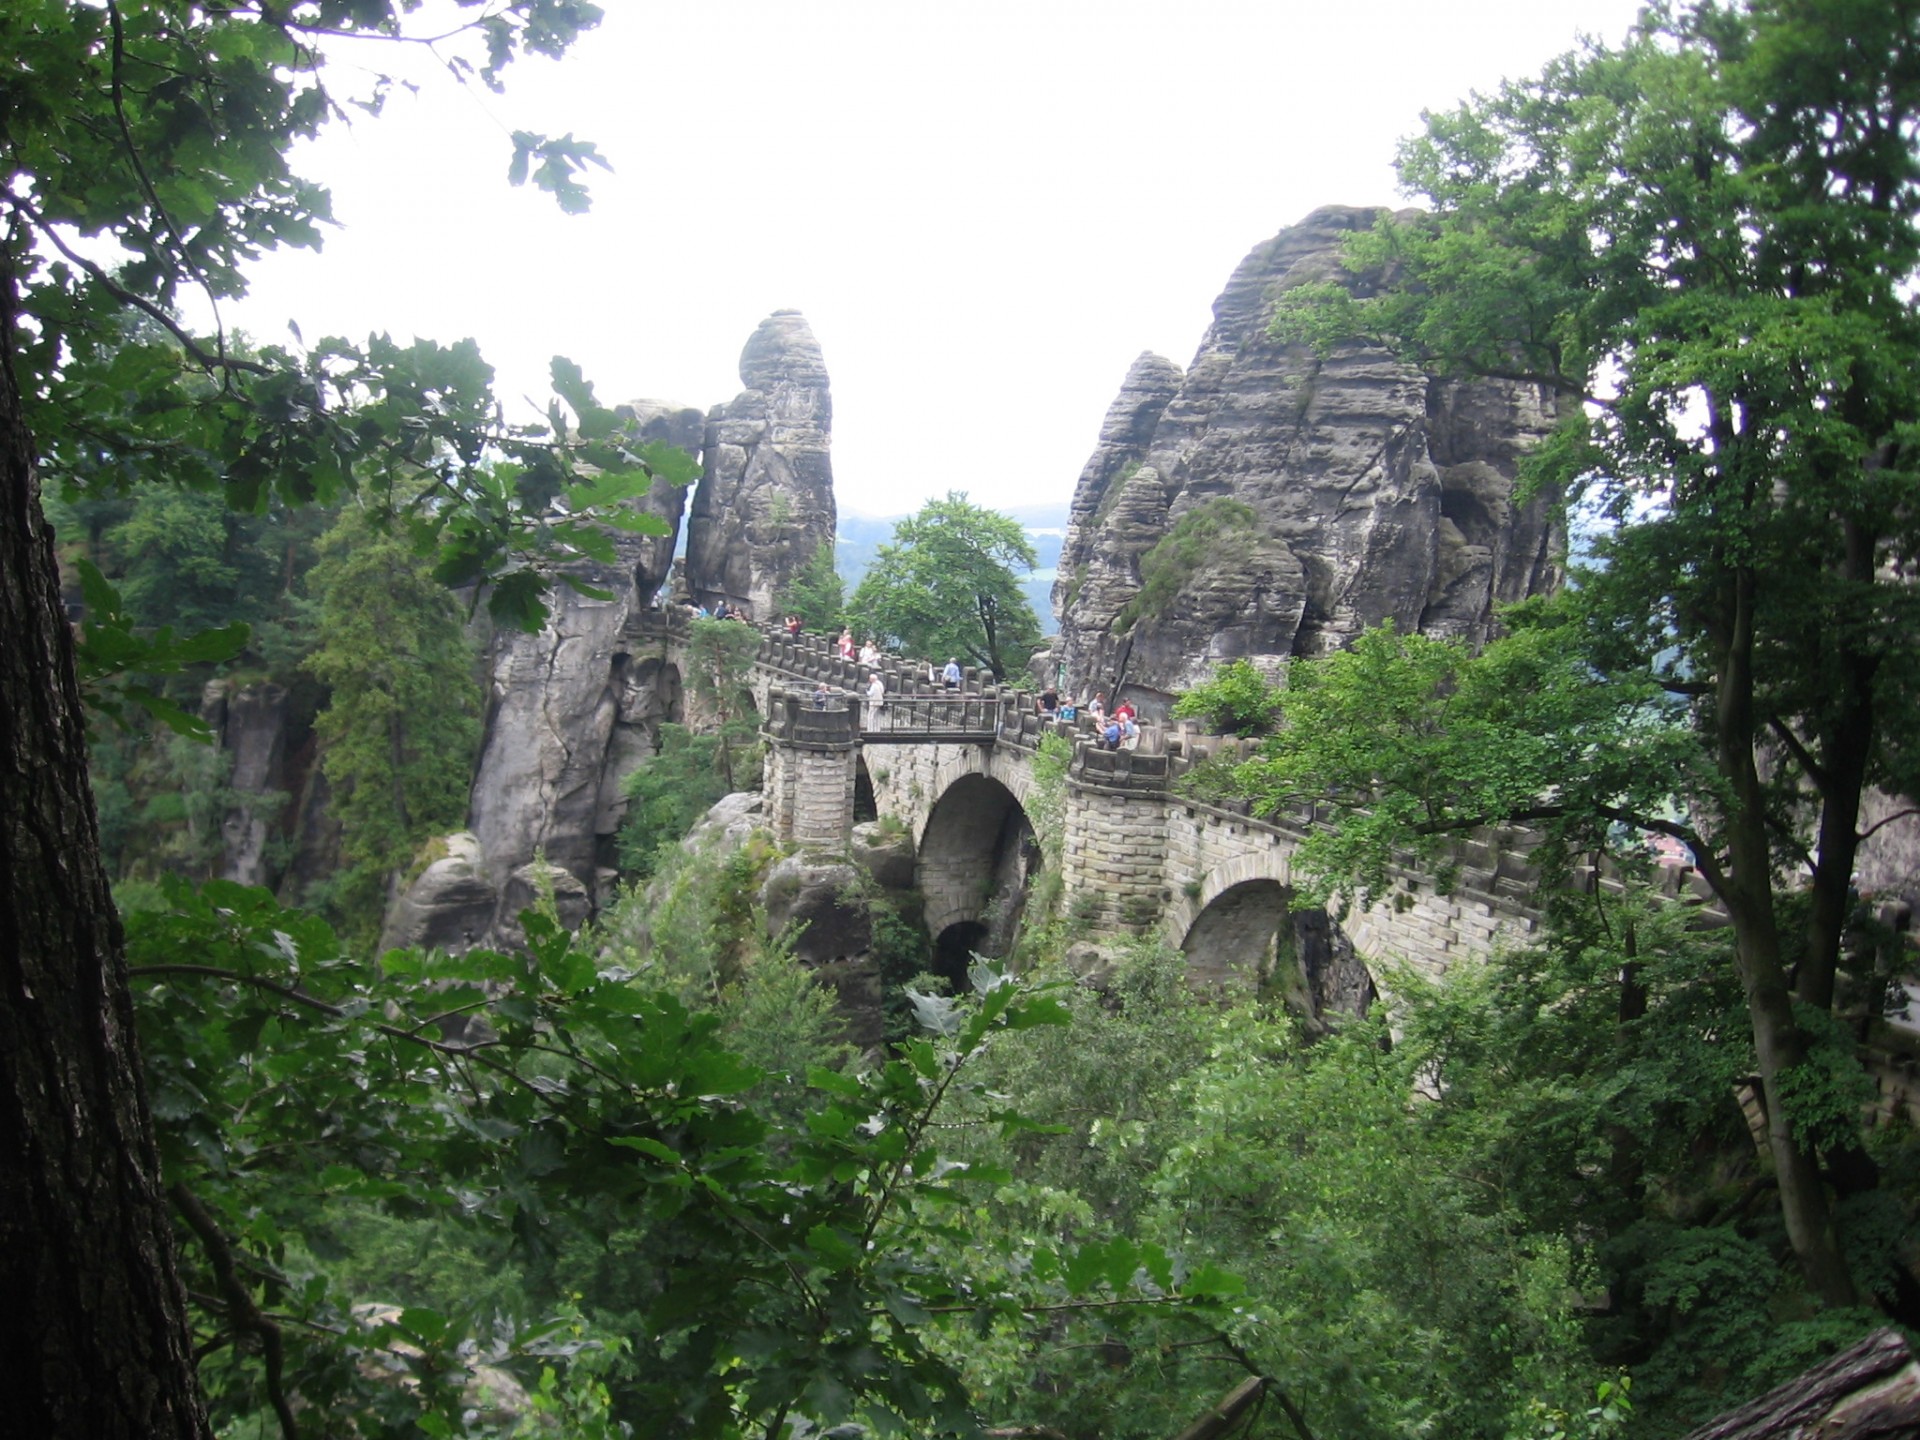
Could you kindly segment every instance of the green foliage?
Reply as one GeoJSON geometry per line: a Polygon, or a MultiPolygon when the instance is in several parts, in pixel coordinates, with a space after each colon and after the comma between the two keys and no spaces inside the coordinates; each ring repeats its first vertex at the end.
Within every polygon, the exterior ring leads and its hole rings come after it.
{"type": "MultiPolygon", "coordinates": [[[[721,1016],[696,1013],[527,912],[525,955],[389,953],[377,971],[348,958],[321,923],[234,885],[171,886],[166,909],[133,917],[131,954],[169,1192],[188,1229],[189,1284],[211,1357],[204,1370],[217,1421],[314,1405],[359,1431],[478,1434],[465,1388],[482,1360],[652,1436],[779,1434],[786,1419],[959,1435],[975,1428],[965,1384],[928,1341],[942,1325],[987,1327],[1047,1307],[1216,1310],[1235,1285],[1209,1266],[1181,1270],[1161,1247],[1100,1237],[1031,1246],[1021,1276],[978,1276],[967,1258],[970,1206],[1002,1178],[990,1165],[945,1161],[943,1116],[962,1105],[1011,1136],[1027,1123],[972,1074],[987,1050],[1066,1019],[1055,995],[985,970],[971,999],[926,1002],[932,1034],[867,1072],[814,1067],[805,1109],[785,1118],[754,1103],[767,1077],[726,1044],[721,1016]],[[505,1243],[530,1262],[527,1297],[556,1311],[536,1324],[417,1302],[365,1309],[324,1258],[346,1234],[382,1235],[373,1221],[339,1228],[341,1208],[435,1217],[482,1256],[505,1243]],[[582,1320],[552,1288],[597,1291],[616,1278],[618,1311],[582,1320]],[[604,1322],[621,1327],[583,1376],[572,1365],[604,1322]]],[[[797,996],[790,966],[738,1002],[739,1030],[771,1024],[797,996]]]]}
{"type": "Polygon", "coordinates": [[[88,560],[77,561],[88,611],[76,638],[77,671],[90,711],[126,726],[131,722],[130,705],[178,734],[206,744],[214,738],[205,721],[134,677],[174,676],[194,667],[232,659],[246,647],[250,628],[239,622],[176,639],[169,625],[143,635],[123,605],[122,596],[88,560]]]}
{"type": "Polygon", "coordinates": [[[703,814],[728,792],[720,764],[720,736],[698,735],[682,725],[667,723],[660,725],[658,752],[630,774],[622,785],[628,804],[617,838],[618,859],[623,874],[642,880],[654,874],[664,851],[676,846],[703,814]]]}
{"type": "MultiPolygon", "coordinates": [[[[1580,580],[1581,622],[1566,638],[1602,682],[1664,689],[1689,702],[1694,751],[1666,769],[1673,811],[1635,808],[1619,818],[1679,835],[1736,924],[1768,1107],[1785,1114],[1809,1045],[1789,1001],[1830,1008],[1851,898],[1861,796],[1868,785],[1914,794],[1920,656],[1920,594],[1901,577],[1920,557],[1920,397],[1910,379],[1920,361],[1920,154],[1886,140],[1888,121],[1920,106],[1920,38],[1911,4],[1755,3],[1652,7],[1621,46],[1590,44],[1525,80],[1430,119],[1400,155],[1402,181],[1431,206],[1421,218],[1386,218],[1343,257],[1359,287],[1306,286],[1281,297],[1277,333],[1325,346],[1370,336],[1445,374],[1497,376],[1540,386],[1560,400],[1557,431],[1525,461],[1528,483],[1551,497],[1583,496],[1608,523],[1580,580]],[[1810,896],[1795,934],[1779,892],[1804,885],[1810,896]]],[[[1770,1141],[1800,1265],[1824,1302],[1844,1308],[1858,1296],[1837,1242],[1812,1137],[1776,1124],[1770,1141]]],[[[1560,779],[1574,781],[1597,753],[1574,749],[1560,779]]]]}
{"type": "MultiPolygon", "coordinates": [[[[223,500],[240,514],[337,502],[350,492],[407,523],[440,552],[441,572],[456,583],[490,578],[494,615],[520,625],[537,622],[554,565],[606,549],[594,522],[655,529],[657,522],[619,509],[655,473],[686,476],[684,455],[624,444],[615,419],[567,361],[554,364],[556,402],[545,425],[507,425],[490,393],[491,373],[472,346],[332,339],[245,351],[220,330],[201,334],[175,318],[190,291],[216,303],[245,293],[245,263],[279,246],[316,247],[330,217],[327,193],[292,172],[289,151],[351,105],[377,111],[393,79],[367,70],[366,91],[319,84],[322,36],[420,37],[409,28],[410,6],[382,3],[194,10],[137,0],[101,9],[53,0],[23,0],[0,15],[0,49],[15,61],[4,133],[16,187],[1,204],[20,262],[6,280],[16,315],[13,365],[46,482],[71,500],[101,500],[139,480],[157,479],[223,500]],[[521,483],[502,484],[499,457],[520,468],[521,483]],[[566,514],[549,514],[551,499],[572,495],[566,514]],[[93,255],[125,255],[111,273],[93,255]]],[[[451,68],[493,82],[522,51],[557,54],[600,18],[597,8],[567,0],[512,0],[437,43],[451,68]]],[[[568,210],[585,205],[575,172],[599,158],[584,141],[516,132],[510,178],[548,188],[568,210]]],[[[156,551],[218,590],[245,554],[204,548],[205,517],[186,499],[175,512],[148,511],[156,551]]]]}
{"type": "Polygon", "coordinates": [[[1180,695],[1171,713],[1175,719],[1197,718],[1213,733],[1249,737],[1265,735],[1275,728],[1282,710],[1279,687],[1247,660],[1236,660],[1218,668],[1208,680],[1180,695]]]}
{"type": "Polygon", "coordinates": [[[807,630],[824,635],[835,634],[844,625],[846,601],[844,584],[835,566],[834,545],[829,541],[817,548],[778,597],[774,620],[782,620],[788,615],[798,616],[807,630]]]}
{"type": "Polygon", "coordinates": [[[694,698],[704,710],[717,746],[715,753],[725,794],[758,782],[757,774],[741,773],[738,766],[755,759],[756,714],[750,683],[752,667],[758,655],[760,636],[753,627],[730,621],[695,619],[687,651],[686,681],[694,698]]]}
{"type": "Polygon", "coordinates": [[[1013,1322],[968,1345],[963,1361],[1007,1414],[1074,1433],[1163,1440],[1213,1405],[1235,1373],[1266,1373],[1313,1434],[1363,1437],[1431,1433],[1506,1436],[1533,1400],[1565,1408],[1593,1392],[1594,1376],[1580,1349],[1566,1245],[1527,1226],[1472,1170],[1472,1154],[1410,1100],[1422,1060],[1388,1051],[1375,1024],[1306,1047],[1286,1020],[1208,1001],[1187,989],[1184,957],[1139,944],[1119,956],[1097,992],[1078,986],[1067,995],[1072,1028],[986,1057],[996,1087],[1044,1125],[1001,1146],[983,1134],[978,1145],[1014,1172],[995,1207],[977,1212],[976,1251],[1016,1245],[1020,1236],[1070,1231],[1108,1213],[1142,1216],[1143,1232],[1193,1268],[1220,1267],[1246,1280],[1223,1324],[1202,1327],[1174,1319],[1122,1335],[1097,1315],[1060,1317],[1044,1336],[1013,1322]]]}
{"type": "Polygon", "coordinates": [[[1372,904],[1394,884],[1394,867],[1409,855],[1446,873],[1454,838],[1480,825],[1526,820],[1543,827],[1552,843],[1538,858],[1550,868],[1555,854],[1619,851],[1631,860],[1638,846],[1616,844],[1609,827],[1621,816],[1664,817],[1677,782],[1703,769],[1685,719],[1653,684],[1602,680],[1572,644],[1564,604],[1543,604],[1511,616],[1515,629],[1476,657],[1461,643],[1395,633],[1389,623],[1364,634],[1348,652],[1290,665],[1287,688],[1273,695],[1282,726],[1253,759],[1197,781],[1251,796],[1270,814],[1311,802],[1326,808],[1325,823],[1314,826],[1296,861],[1317,898],[1339,890],[1372,904]]]}
{"type": "Polygon", "coordinates": [[[394,534],[377,529],[358,509],[349,508],[321,543],[322,558],[310,577],[319,604],[315,647],[306,668],[329,687],[330,699],[316,722],[341,837],[343,869],[333,903],[358,938],[377,930],[389,875],[405,867],[427,836],[462,826],[480,722],[474,651],[451,596],[432,579],[426,562],[394,534]]]}
{"type": "Polygon", "coordinates": [[[1023,668],[1041,633],[1014,570],[1030,571],[1037,561],[1031,544],[1016,520],[971,504],[963,493],[951,491],[945,499],[929,501],[918,514],[898,523],[892,543],[881,546],[847,608],[856,628],[883,636],[900,652],[944,663],[948,656],[989,671],[998,681],[1023,668]]]}
{"type": "Polygon", "coordinates": [[[1115,634],[1127,634],[1140,619],[1160,617],[1186,585],[1205,567],[1228,568],[1250,556],[1258,519],[1249,506],[1228,496],[1217,496],[1184,513],[1140,560],[1141,587],[1116,615],[1112,627],[1115,634]]]}

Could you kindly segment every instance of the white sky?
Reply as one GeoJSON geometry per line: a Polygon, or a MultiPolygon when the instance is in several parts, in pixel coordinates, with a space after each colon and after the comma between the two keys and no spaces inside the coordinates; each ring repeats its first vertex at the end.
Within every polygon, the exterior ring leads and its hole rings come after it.
{"type": "MultiPolygon", "coordinates": [[[[1145,348],[1188,363],[1230,270],[1252,246],[1322,203],[1399,203],[1390,166],[1397,139],[1419,128],[1419,115],[1538,68],[1584,33],[1618,40],[1635,13],[1635,0],[1198,0],[1152,4],[1123,0],[602,0],[610,17],[564,61],[515,64],[504,97],[430,78],[419,97],[395,96],[383,117],[331,133],[297,159],[304,173],[329,185],[341,226],[320,254],[273,256],[256,268],[253,297],[229,317],[262,339],[279,339],[290,316],[311,342],[324,334],[477,337],[507,396],[544,398],[550,356],[580,361],[604,401],[650,396],[708,407],[738,392],[738,353],[757,322],[777,307],[802,309],[820,341],[833,382],[835,487],[842,510],[892,515],[953,487],[997,507],[1066,499],[1128,364],[1145,348]],[[545,193],[504,183],[514,127],[593,139],[615,170],[591,173],[593,211],[564,217],[545,193]]],[[[373,52],[336,59],[336,89],[354,62],[393,65],[373,52]]]]}

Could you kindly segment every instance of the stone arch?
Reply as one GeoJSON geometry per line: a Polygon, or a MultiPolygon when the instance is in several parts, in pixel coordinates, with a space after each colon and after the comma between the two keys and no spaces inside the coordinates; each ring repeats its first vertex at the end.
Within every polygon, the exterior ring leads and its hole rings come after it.
{"type": "MultiPolygon", "coordinates": [[[[931,774],[923,789],[923,798],[914,808],[909,820],[917,847],[924,842],[926,831],[942,799],[962,780],[971,776],[988,777],[1002,786],[1024,810],[1031,792],[1032,780],[1029,768],[1020,757],[1008,755],[1002,747],[972,744],[927,746],[931,753],[931,774]]],[[[914,747],[896,747],[904,751],[914,747]]]]}
{"type": "Polygon", "coordinates": [[[957,926],[985,927],[972,933],[982,954],[1001,954],[1009,946],[1025,897],[1027,883],[1040,860],[1031,822],[1016,792],[998,777],[971,768],[942,786],[919,831],[917,881],[925,902],[926,925],[939,953],[948,931],[957,926]]]}
{"type": "Polygon", "coordinates": [[[1225,888],[1200,910],[1180,942],[1188,961],[1187,972],[1191,983],[1210,988],[1236,983],[1252,985],[1265,984],[1272,975],[1279,932],[1290,920],[1292,892],[1275,880],[1263,877],[1240,881],[1225,888]]]}
{"type": "Polygon", "coordinates": [[[1197,888],[1183,894],[1169,906],[1164,922],[1164,931],[1169,941],[1176,946],[1183,945],[1198,918],[1221,894],[1237,885],[1256,880],[1271,880],[1291,894],[1293,884],[1290,848],[1264,844],[1217,864],[1199,880],[1197,888]]]}
{"type": "Polygon", "coordinates": [[[855,761],[854,791],[852,803],[852,819],[855,824],[877,820],[879,815],[876,793],[873,778],[867,766],[864,755],[857,755],[855,761]]]}
{"type": "Polygon", "coordinates": [[[1233,985],[1256,986],[1277,995],[1288,1009],[1312,1026],[1323,1029],[1335,1014],[1363,1015],[1379,994],[1371,974],[1349,936],[1323,908],[1297,906],[1290,880],[1280,876],[1291,869],[1288,856],[1248,854],[1223,864],[1203,885],[1176,930],[1192,984],[1210,989],[1233,985]]]}

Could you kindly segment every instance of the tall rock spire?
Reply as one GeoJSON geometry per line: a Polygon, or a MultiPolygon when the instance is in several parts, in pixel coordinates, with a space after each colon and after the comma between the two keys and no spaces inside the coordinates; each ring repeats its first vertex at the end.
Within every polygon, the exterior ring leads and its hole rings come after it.
{"type": "Polygon", "coordinates": [[[765,319],[747,342],[739,364],[743,392],[708,415],[704,441],[703,470],[689,514],[686,573],[694,599],[710,604],[721,599],[749,603],[756,619],[769,618],[779,592],[822,544],[832,544],[836,523],[830,456],[831,400],[827,372],[818,343],[800,312],[782,309],[765,319]]]}

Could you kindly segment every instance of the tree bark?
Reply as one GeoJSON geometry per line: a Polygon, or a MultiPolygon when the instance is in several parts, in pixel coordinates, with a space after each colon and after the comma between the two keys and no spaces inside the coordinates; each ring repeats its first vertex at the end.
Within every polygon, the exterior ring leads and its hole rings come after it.
{"type": "Polygon", "coordinates": [[[1841,1307],[1857,1304],[1857,1294],[1840,1245],[1816,1157],[1797,1140],[1779,1085],[1785,1074],[1805,1060],[1805,1043],[1792,1010],[1792,998],[1782,960],[1762,788],[1754,755],[1753,621],[1756,578],[1749,569],[1736,570],[1728,598],[1730,620],[1719,666],[1717,706],[1714,715],[1717,765],[1734,792],[1726,825],[1729,874],[1719,893],[1734,927],[1736,960],[1749,1015],[1768,1118],[1769,1141],[1787,1235],[1810,1291],[1826,1305],[1841,1307]]]}
{"type": "Polygon", "coordinates": [[[10,890],[0,921],[0,1266],[0,1347],[9,1377],[0,1401],[0,1431],[52,1440],[141,1440],[210,1436],[192,1362],[185,1307],[140,1070],[121,928],[109,894],[88,778],[84,718],[50,530],[42,514],[33,440],[26,426],[16,372],[16,279],[0,256],[0,652],[0,870],[10,890]]]}
{"type": "MultiPolygon", "coordinates": [[[[1867,621],[1859,614],[1845,614],[1837,643],[1839,679],[1833,714],[1821,748],[1822,773],[1816,778],[1822,802],[1804,955],[1797,978],[1796,993],[1806,1003],[1830,1010],[1834,1000],[1836,970],[1853,896],[1852,881],[1859,848],[1858,825],[1870,758],[1876,738],[1874,690],[1880,663],[1858,632],[1867,621]]],[[[1841,522],[1846,547],[1837,582],[1847,590],[1846,602],[1875,583],[1873,537],[1854,519],[1841,522]]]]}

